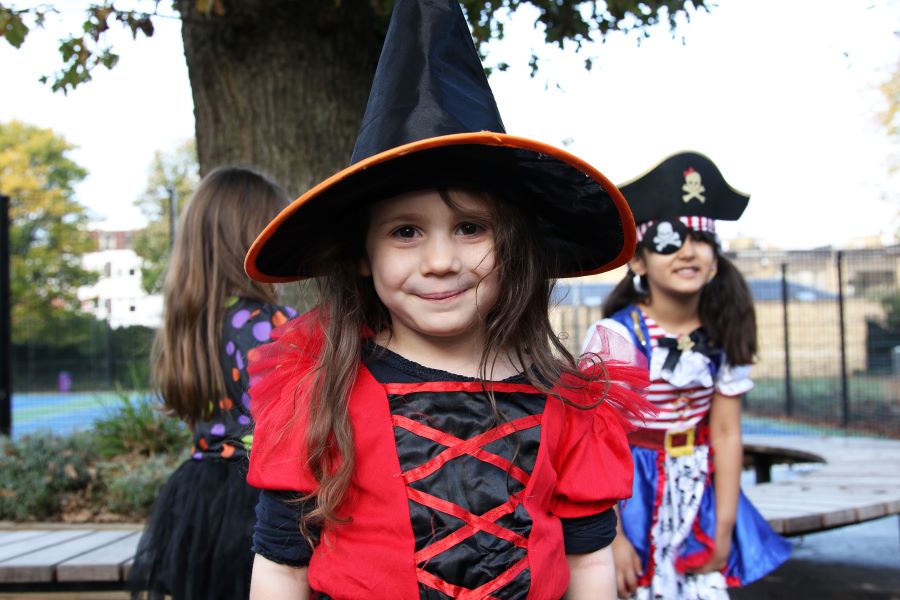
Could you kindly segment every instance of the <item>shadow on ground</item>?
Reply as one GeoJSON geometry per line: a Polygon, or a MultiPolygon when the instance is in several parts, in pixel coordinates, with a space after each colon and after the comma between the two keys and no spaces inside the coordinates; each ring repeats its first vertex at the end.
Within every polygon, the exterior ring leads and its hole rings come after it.
{"type": "Polygon", "coordinates": [[[792,559],[775,572],[763,579],[745,588],[730,590],[731,600],[791,600],[804,599],[827,600],[900,600],[900,568],[870,567],[855,565],[816,562],[799,559],[792,559]]]}
{"type": "Polygon", "coordinates": [[[731,600],[807,600],[900,600],[900,529],[897,515],[855,525],[790,539],[792,546],[792,558],[775,572],[743,589],[730,590],[731,600]]]}

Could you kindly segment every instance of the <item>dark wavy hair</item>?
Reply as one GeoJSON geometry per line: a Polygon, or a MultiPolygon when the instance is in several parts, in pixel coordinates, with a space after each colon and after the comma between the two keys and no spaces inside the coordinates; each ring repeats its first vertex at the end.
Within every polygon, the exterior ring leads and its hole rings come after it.
{"type": "MultiPolygon", "coordinates": [[[[750,364],[755,358],[757,351],[757,329],[755,312],[751,293],[743,277],[734,265],[723,255],[714,235],[704,232],[690,232],[693,241],[706,243],[713,247],[717,261],[717,274],[701,291],[699,306],[700,320],[713,342],[722,348],[729,363],[733,365],[750,364]]],[[[603,304],[603,315],[607,317],[629,305],[652,302],[648,292],[643,293],[636,290],[633,281],[634,273],[629,271],[628,275],[619,282],[603,304]]],[[[636,252],[644,253],[651,252],[642,243],[636,252]]],[[[644,290],[649,290],[645,275],[642,280],[644,290]]]]}
{"type": "MultiPolygon", "coordinates": [[[[364,243],[368,217],[367,211],[359,210],[337,228],[343,232],[330,248],[318,250],[313,270],[318,273],[319,313],[324,334],[324,345],[301,393],[309,394],[309,416],[306,433],[307,465],[319,485],[314,494],[303,499],[315,499],[315,508],[304,517],[300,527],[306,532],[306,525],[338,521],[337,510],[349,487],[355,463],[355,450],[348,408],[350,393],[363,351],[360,332],[366,329],[377,332],[391,329],[390,315],[377,295],[371,278],[360,276],[359,266],[365,255],[364,243]]],[[[482,381],[489,379],[498,353],[507,348],[521,365],[527,365],[526,375],[535,387],[547,393],[562,374],[574,375],[574,385],[598,379],[603,374],[585,374],[578,369],[575,358],[569,353],[553,331],[548,315],[551,293],[558,270],[555,259],[541,244],[534,221],[523,209],[492,194],[471,190],[438,188],[438,193],[449,206],[458,208],[457,195],[464,193],[486,201],[492,212],[499,295],[494,305],[485,316],[486,338],[479,371],[482,381]]],[[[486,390],[496,418],[500,417],[492,393],[486,390]]],[[[573,405],[579,408],[593,408],[601,399],[592,405],[573,405]]]]}

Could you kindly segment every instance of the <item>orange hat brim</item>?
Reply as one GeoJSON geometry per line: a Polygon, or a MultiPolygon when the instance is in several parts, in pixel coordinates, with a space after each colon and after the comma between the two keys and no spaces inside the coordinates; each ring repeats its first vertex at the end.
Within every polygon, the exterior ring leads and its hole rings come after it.
{"type": "MultiPolygon", "coordinates": [[[[291,229],[296,229],[305,212],[321,203],[332,190],[353,188],[354,182],[377,170],[388,167],[409,157],[424,158],[432,151],[462,146],[505,149],[517,156],[529,156],[529,163],[549,168],[547,179],[559,186],[560,176],[555,172],[562,168],[574,189],[601,187],[603,194],[595,200],[608,205],[597,211],[589,194],[580,199],[579,208],[597,223],[584,222],[582,213],[568,215],[568,221],[561,219],[559,231],[548,235],[563,245],[579,244],[581,257],[570,264],[564,262],[558,277],[571,277],[604,272],[625,264],[633,255],[636,237],[634,220],[624,196],[612,182],[588,163],[561,149],[535,140],[499,133],[484,131],[446,135],[425,139],[399,146],[361,160],[326,179],[299,197],[272,220],[253,243],[245,259],[245,270],[253,280],[272,283],[296,281],[319,275],[304,268],[302,247],[310,240],[290,239],[291,229]],[[591,240],[591,225],[596,225],[597,240],[591,240]],[[592,256],[591,244],[596,244],[596,256],[592,256]],[[284,256],[286,248],[291,248],[291,256],[284,256]],[[567,234],[566,229],[581,231],[567,234]]],[[[572,212],[569,205],[558,207],[549,206],[550,220],[555,210],[572,212]]],[[[549,204],[565,201],[555,197],[540,200],[549,204]]],[[[320,206],[313,218],[322,220],[323,212],[320,206]]],[[[499,180],[504,176],[515,177],[514,173],[496,173],[499,180]]],[[[441,164],[446,170],[452,175],[453,164],[441,164]]],[[[365,198],[367,202],[379,200],[382,196],[365,198]]],[[[343,207],[335,210],[335,216],[339,216],[343,207]]]]}

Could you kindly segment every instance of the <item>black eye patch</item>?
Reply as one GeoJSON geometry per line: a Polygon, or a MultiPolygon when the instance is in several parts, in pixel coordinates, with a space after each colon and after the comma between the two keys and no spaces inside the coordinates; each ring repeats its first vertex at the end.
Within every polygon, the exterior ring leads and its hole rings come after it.
{"type": "Polygon", "coordinates": [[[661,221],[651,226],[644,234],[640,245],[652,252],[663,254],[671,254],[678,251],[692,232],[686,225],[679,220],[661,221]]]}

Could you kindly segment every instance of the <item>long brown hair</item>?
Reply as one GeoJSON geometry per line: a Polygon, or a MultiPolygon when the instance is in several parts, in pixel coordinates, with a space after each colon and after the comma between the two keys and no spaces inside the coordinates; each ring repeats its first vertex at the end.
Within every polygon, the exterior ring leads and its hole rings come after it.
{"type": "MultiPolygon", "coordinates": [[[[723,351],[729,363],[733,365],[751,364],[757,354],[757,331],[755,311],[751,294],[745,280],[736,267],[722,253],[714,236],[705,232],[691,232],[692,239],[709,244],[714,248],[717,264],[717,275],[702,289],[698,309],[700,320],[710,337],[723,351]]],[[[648,292],[639,292],[635,287],[633,281],[634,274],[629,271],[628,275],[619,282],[603,304],[603,314],[607,317],[631,304],[638,304],[649,300],[648,292]]],[[[644,246],[640,245],[637,252],[650,252],[644,246]]],[[[642,278],[644,290],[649,290],[645,277],[642,278]]]]}
{"type": "Polygon", "coordinates": [[[221,329],[228,297],[234,295],[267,303],[276,302],[275,286],[252,281],[243,270],[243,258],[256,236],[288,202],[287,194],[276,184],[261,174],[249,169],[236,167],[218,167],[205,177],[184,210],[180,218],[164,284],[164,321],[155,338],[152,356],[152,378],[167,410],[190,423],[209,417],[214,403],[224,394],[224,381],[219,360],[221,329]]]}
{"type": "MultiPolygon", "coordinates": [[[[377,332],[390,328],[390,315],[376,294],[372,280],[359,275],[359,265],[363,258],[367,213],[360,211],[335,229],[346,233],[334,246],[320,253],[314,268],[324,276],[318,278],[324,345],[311,375],[311,385],[300,392],[309,394],[307,436],[308,466],[319,484],[314,494],[315,508],[305,516],[301,527],[338,520],[337,509],[348,489],[354,468],[354,444],[348,409],[349,397],[363,349],[360,332],[365,329],[377,332]]],[[[554,275],[559,271],[553,257],[541,244],[534,221],[523,208],[486,192],[455,189],[438,189],[444,201],[452,207],[458,206],[453,197],[462,192],[486,201],[492,212],[500,295],[485,317],[486,339],[480,366],[480,379],[487,380],[497,356],[508,349],[526,369],[526,375],[535,387],[548,393],[561,374],[568,373],[583,381],[592,378],[579,371],[574,358],[566,349],[552,329],[548,314],[554,275]]],[[[492,392],[486,390],[496,417],[498,413],[492,392]]]]}

